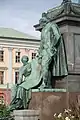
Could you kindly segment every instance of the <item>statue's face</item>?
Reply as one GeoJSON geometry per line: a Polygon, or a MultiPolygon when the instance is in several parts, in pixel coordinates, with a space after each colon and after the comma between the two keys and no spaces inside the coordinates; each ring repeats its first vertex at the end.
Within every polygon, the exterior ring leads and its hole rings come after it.
{"type": "Polygon", "coordinates": [[[47,22],[42,23],[42,27],[43,27],[47,24],[46,23],[47,22]]]}
{"type": "Polygon", "coordinates": [[[22,61],[23,64],[26,65],[28,61],[28,57],[27,56],[23,56],[22,61]]]}
{"type": "Polygon", "coordinates": [[[46,24],[47,23],[47,19],[41,18],[40,22],[40,26],[43,28],[46,24]]]}
{"type": "Polygon", "coordinates": [[[40,24],[42,28],[46,25],[46,22],[44,21],[42,22],[40,23],[42,24],[40,24]]]}

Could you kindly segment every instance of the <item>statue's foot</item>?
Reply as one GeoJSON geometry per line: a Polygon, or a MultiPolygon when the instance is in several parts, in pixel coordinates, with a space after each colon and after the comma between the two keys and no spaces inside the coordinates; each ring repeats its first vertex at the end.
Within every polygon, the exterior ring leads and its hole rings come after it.
{"type": "Polygon", "coordinates": [[[47,85],[46,84],[45,89],[52,89],[52,86],[51,85],[47,85]]]}
{"type": "Polygon", "coordinates": [[[37,88],[41,91],[46,88],[45,84],[43,84],[39,87],[37,88]]]}
{"type": "Polygon", "coordinates": [[[48,85],[50,86],[45,85],[41,85],[38,89],[40,90],[47,89],[52,89],[52,86],[48,85]]]}

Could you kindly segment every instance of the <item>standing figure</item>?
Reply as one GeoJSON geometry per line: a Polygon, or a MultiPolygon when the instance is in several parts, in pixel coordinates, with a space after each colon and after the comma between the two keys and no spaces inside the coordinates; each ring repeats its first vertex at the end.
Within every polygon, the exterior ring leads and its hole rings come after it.
{"type": "Polygon", "coordinates": [[[51,81],[52,77],[57,76],[55,77],[66,76],[68,75],[67,62],[66,54],[65,49],[64,43],[60,32],[58,27],[57,24],[56,24],[53,22],[51,22],[47,19],[46,14],[47,13],[43,13],[42,17],[39,22],[40,22],[40,26],[42,27],[41,36],[41,41],[38,55],[39,57],[39,61],[40,61],[42,62],[38,62],[41,64],[42,68],[42,77],[43,81],[42,84],[43,88],[48,87],[46,88],[51,88],[51,81]]]}

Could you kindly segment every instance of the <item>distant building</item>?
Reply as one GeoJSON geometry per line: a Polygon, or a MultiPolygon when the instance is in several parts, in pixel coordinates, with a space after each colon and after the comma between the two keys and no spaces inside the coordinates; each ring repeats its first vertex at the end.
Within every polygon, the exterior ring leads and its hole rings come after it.
{"type": "Polygon", "coordinates": [[[3,89],[7,92],[6,95],[9,92],[7,91],[10,87],[10,84],[14,84],[17,83],[18,77],[19,72],[18,71],[21,65],[22,65],[21,61],[21,57],[24,55],[30,56],[29,57],[30,60],[34,58],[36,54],[38,47],[39,47],[40,39],[37,38],[21,32],[15,30],[10,28],[0,28],[0,90],[1,88],[0,95],[1,97],[0,98],[4,98],[2,97],[5,96],[3,92],[2,93],[3,89]]]}

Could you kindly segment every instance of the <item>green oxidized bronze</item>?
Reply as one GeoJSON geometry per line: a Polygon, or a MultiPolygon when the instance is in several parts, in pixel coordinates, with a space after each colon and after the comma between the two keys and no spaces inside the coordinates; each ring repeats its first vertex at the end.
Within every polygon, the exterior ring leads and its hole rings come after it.
{"type": "Polygon", "coordinates": [[[28,59],[28,57],[27,56],[23,56],[22,59],[23,66],[20,68],[19,73],[19,78],[18,83],[16,87],[16,92],[14,96],[10,105],[11,110],[15,109],[19,109],[28,108],[29,103],[31,98],[31,89],[38,88],[38,89],[42,89],[46,88],[47,89],[51,89],[52,87],[51,82],[54,76],[60,77],[61,76],[67,76],[68,74],[67,65],[67,61],[65,49],[63,40],[61,34],[57,25],[53,22],[49,22],[49,20],[47,18],[45,12],[39,22],[42,28],[41,34],[41,38],[40,47],[38,51],[38,54],[35,59],[33,59],[29,64],[28,59]],[[23,81],[23,77],[24,75],[24,79],[23,81]]]}
{"type": "Polygon", "coordinates": [[[53,21],[58,18],[68,15],[69,16],[79,17],[80,15],[80,4],[72,3],[71,0],[63,0],[62,4],[61,5],[54,8],[48,10],[46,14],[47,14],[47,18],[48,18],[52,21],[53,21]]]}
{"type": "Polygon", "coordinates": [[[32,67],[31,69],[31,64],[27,61],[30,59],[26,56],[23,56],[21,60],[23,64],[23,65],[19,70],[19,76],[18,83],[15,85],[14,90],[16,92],[13,92],[13,97],[9,107],[10,111],[11,110],[19,109],[28,108],[28,105],[30,101],[31,97],[31,89],[28,89],[26,92],[25,88],[20,87],[21,84],[25,81],[26,77],[28,77],[31,73],[32,67]],[[24,80],[23,82],[23,78],[24,76],[24,80]]]}
{"type": "Polygon", "coordinates": [[[41,40],[39,52],[39,58],[41,59],[42,73],[43,81],[42,83],[45,88],[51,88],[51,82],[53,78],[53,76],[56,76],[61,77],[59,76],[64,76],[68,75],[67,65],[67,61],[65,49],[64,43],[60,32],[58,26],[53,22],[49,22],[49,21],[46,16],[46,12],[44,16],[42,16],[42,17],[39,22],[40,22],[40,24],[42,28],[41,35],[41,40]]]}

